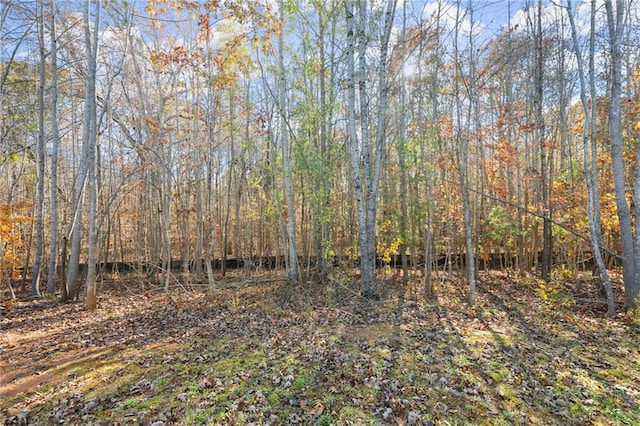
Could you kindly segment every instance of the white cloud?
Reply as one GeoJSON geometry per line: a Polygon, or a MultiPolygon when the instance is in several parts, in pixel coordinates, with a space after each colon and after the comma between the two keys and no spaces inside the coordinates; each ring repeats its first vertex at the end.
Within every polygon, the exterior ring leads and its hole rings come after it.
{"type": "Polygon", "coordinates": [[[485,26],[478,20],[474,19],[473,21],[470,19],[471,15],[466,8],[440,0],[426,2],[422,15],[425,19],[431,20],[434,24],[438,23],[449,30],[454,31],[457,27],[460,34],[467,35],[480,35],[484,30],[485,26]]]}

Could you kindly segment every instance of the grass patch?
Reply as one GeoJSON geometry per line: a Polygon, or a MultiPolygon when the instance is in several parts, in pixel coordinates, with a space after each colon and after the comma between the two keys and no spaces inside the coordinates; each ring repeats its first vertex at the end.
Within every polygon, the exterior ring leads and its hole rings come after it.
{"type": "Polygon", "coordinates": [[[618,368],[612,368],[604,371],[604,373],[616,379],[623,380],[624,380],[630,377],[629,376],[626,371],[623,370],[618,368]]]}

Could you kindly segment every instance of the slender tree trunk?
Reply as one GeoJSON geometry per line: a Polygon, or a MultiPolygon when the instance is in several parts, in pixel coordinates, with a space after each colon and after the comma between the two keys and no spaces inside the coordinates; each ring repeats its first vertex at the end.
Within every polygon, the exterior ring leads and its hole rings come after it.
{"type": "MultiPolygon", "coordinates": [[[[217,186],[217,170],[214,171],[215,167],[215,150],[213,142],[216,137],[215,126],[213,120],[218,105],[216,93],[212,84],[207,84],[208,115],[209,119],[206,120],[206,134],[209,142],[207,164],[207,180],[206,184],[207,190],[207,202],[210,216],[208,220],[210,228],[209,235],[209,240],[207,246],[205,264],[208,287],[208,291],[211,295],[215,289],[216,284],[213,269],[214,256],[216,247],[216,194],[218,190],[217,186]]],[[[212,66],[211,58],[208,56],[207,66],[210,75],[211,74],[212,66]]],[[[207,51],[211,51],[210,38],[206,40],[207,51]]]]}
{"type": "MultiPolygon", "coordinates": [[[[314,217],[314,229],[316,268],[321,282],[325,281],[331,264],[329,253],[332,247],[329,224],[330,220],[330,197],[332,180],[326,170],[322,169],[321,175],[316,177],[314,188],[319,196],[314,217]]],[[[327,4],[317,3],[317,11],[319,18],[318,41],[320,66],[319,75],[319,100],[320,119],[318,125],[318,142],[316,147],[319,151],[321,160],[326,164],[332,164],[328,149],[332,107],[328,105],[327,71],[328,67],[326,48],[325,48],[327,25],[328,20],[325,16],[327,4]]],[[[333,10],[334,6],[332,1],[329,10],[333,10]]]]}
{"type": "Polygon", "coordinates": [[[369,106],[367,86],[368,67],[367,60],[368,36],[366,32],[369,16],[369,3],[362,0],[357,1],[359,8],[356,20],[353,1],[345,1],[347,21],[347,67],[348,89],[348,121],[349,143],[355,191],[358,220],[361,279],[361,294],[366,299],[375,298],[375,265],[376,259],[375,246],[377,197],[386,140],[386,118],[389,88],[387,84],[387,61],[389,42],[395,11],[396,0],[387,0],[384,15],[384,24],[380,40],[378,76],[379,94],[376,114],[377,124],[374,147],[370,147],[369,106]],[[360,125],[360,135],[358,135],[356,113],[356,74],[357,77],[360,125]],[[357,74],[355,68],[356,44],[358,49],[358,70],[357,74]]]}
{"type": "Polygon", "coordinates": [[[45,153],[45,81],[46,56],[44,34],[44,15],[45,11],[44,0],[40,0],[37,4],[38,18],[38,35],[40,58],[38,92],[38,131],[36,155],[36,192],[35,196],[36,212],[36,231],[34,261],[31,284],[31,295],[36,296],[40,294],[39,285],[41,274],[43,256],[44,234],[44,194],[45,164],[46,160],[45,153]]]}
{"type": "Polygon", "coordinates": [[[598,246],[602,249],[604,246],[602,235],[602,226],[598,177],[598,130],[597,126],[598,122],[598,106],[596,82],[595,57],[596,29],[596,0],[592,0],[591,5],[592,12],[590,20],[591,30],[589,41],[589,95],[591,99],[590,154],[590,172],[592,184],[592,193],[594,209],[593,208],[594,220],[597,227],[598,246]]]}
{"type": "Polygon", "coordinates": [[[551,278],[552,248],[552,240],[551,215],[549,200],[548,175],[548,168],[544,117],[543,112],[544,66],[544,52],[542,28],[542,0],[538,0],[538,5],[536,25],[536,39],[535,50],[536,54],[535,77],[535,96],[534,101],[535,107],[537,140],[540,151],[540,172],[543,213],[543,240],[541,266],[542,278],[545,282],[549,282],[551,278]]]}
{"type": "Polygon", "coordinates": [[[96,173],[96,156],[94,148],[89,160],[90,161],[88,175],[89,203],[89,218],[88,241],[87,267],[86,288],[85,309],[90,310],[96,309],[97,305],[97,296],[96,292],[98,249],[97,244],[97,199],[98,195],[96,173]]]}
{"type": "Polygon", "coordinates": [[[289,261],[288,264],[288,282],[293,283],[299,281],[298,261],[296,243],[296,218],[295,203],[292,180],[291,159],[291,148],[288,136],[286,96],[286,83],[284,61],[284,40],[285,12],[283,0],[279,0],[278,4],[280,13],[281,27],[278,36],[278,74],[279,78],[278,93],[278,104],[280,116],[280,122],[281,130],[280,134],[283,159],[284,185],[285,196],[287,209],[286,222],[289,261]]]}
{"type": "Polygon", "coordinates": [[[49,2],[50,7],[51,67],[52,67],[51,76],[51,123],[52,147],[51,160],[50,183],[51,187],[50,192],[50,247],[48,273],[46,292],[49,294],[55,294],[56,263],[58,252],[58,235],[59,231],[58,220],[58,157],[59,139],[58,118],[57,114],[58,106],[57,44],[57,34],[55,29],[56,13],[56,4],[55,0],[49,2]]]}
{"type": "MultiPolygon", "coordinates": [[[[87,176],[89,168],[90,150],[90,136],[92,125],[92,109],[90,96],[93,92],[93,102],[95,105],[95,75],[92,81],[89,68],[90,57],[90,52],[87,52],[87,74],[85,82],[85,98],[83,123],[82,132],[82,145],[79,162],[79,169],[76,178],[76,192],[74,200],[74,208],[69,230],[67,234],[66,239],[71,241],[71,245],[66,276],[66,292],[68,299],[74,300],[77,299],[79,290],[78,280],[81,243],[83,227],[84,196],[87,180],[87,176]]],[[[89,2],[85,0],[85,13],[88,14],[89,2]]],[[[88,25],[87,21],[84,25],[88,25]]]]}
{"type": "Polygon", "coordinates": [[[171,146],[166,147],[160,142],[161,159],[160,184],[160,212],[159,210],[161,232],[162,248],[162,279],[165,291],[169,291],[169,284],[172,273],[172,247],[170,235],[171,219],[171,209],[172,205],[171,201],[172,187],[171,174],[169,170],[171,163],[171,146]]]}
{"type": "MultiPolygon", "coordinates": [[[[441,66],[441,22],[442,4],[438,1],[438,7],[435,16],[436,25],[435,32],[435,42],[436,50],[434,54],[435,61],[434,68],[429,89],[430,113],[430,122],[429,127],[421,131],[421,158],[426,160],[425,151],[428,152],[428,158],[432,161],[434,149],[430,146],[425,148],[426,133],[433,138],[432,144],[440,138],[438,122],[439,118],[439,99],[440,85],[437,76],[441,66]]],[[[427,201],[426,221],[425,250],[424,292],[426,297],[430,298],[434,297],[433,274],[434,267],[437,272],[437,264],[434,260],[433,238],[434,234],[433,226],[434,220],[433,183],[434,185],[433,172],[427,169],[424,180],[425,188],[425,197],[427,201]]],[[[419,103],[418,116],[422,117],[423,94],[421,90],[419,93],[419,103]]],[[[421,43],[419,53],[420,63],[422,65],[425,48],[423,43],[421,43]]],[[[422,80],[422,66],[419,70],[420,80],[422,80]]]]}
{"type": "MultiPolygon", "coordinates": [[[[207,288],[209,293],[212,294],[215,289],[215,279],[213,269],[214,256],[216,245],[216,236],[215,199],[215,193],[217,189],[216,187],[215,176],[213,161],[213,147],[209,146],[208,173],[208,180],[207,184],[208,188],[208,206],[210,214],[209,220],[210,226],[209,239],[206,252],[205,265],[206,270],[208,287],[207,288]]],[[[213,128],[212,123],[208,122],[207,125],[207,130],[210,140],[213,140],[213,128]]]]}
{"type": "MultiPolygon", "coordinates": [[[[232,182],[233,176],[233,170],[229,166],[227,174],[226,199],[224,217],[221,251],[221,258],[222,260],[221,271],[223,278],[226,274],[226,262],[229,251],[228,247],[229,241],[229,227],[231,211],[232,182]]],[[[236,160],[235,153],[235,149],[233,131],[233,117],[230,117],[231,125],[229,151],[229,164],[234,164],[236,160]]]]}
{"type": "Polygon", "coordinates": [[[406,82],[404,69],[405,65],[407,52],[406,8],[407,4],[405,0],[402,7],[403,13],[401,39],[401,51],[402,59],[400,81],[399,141],[398,152],[398,157],[400,172],[400,233],[401,243],[399,247],[401,259],[403,288],[407,286],[409,279],[407,253],[408,242],[407,222],[408,213],[407,200],[408,192],[406,162],[406,82]]]}
{"type": "MultiPolygon", "coordinates": [[[[471,305],[475,304],[476,293],[475,261],[473,239],[472,208],[471,204],[469,172],[469,161],[471,116],[475,95],[475,80],[473,30],[469,32],[469,64],[470,68],[468,77],[463,76],[461,58],[458,45],[458,40],[460,29],[461,18],[460,14],[461,10],[460,2],[458,2],[454,40],[455,60],[454,88],[455,92],[455,114],[457,118],[456,151],[456,156],[463,211],[463,223],[465,238],[465,251],[466,255],[465,262],[469,289],[468,296],[468,301],[471,305]],[[467,88],[468,105],[466,114],[463,114],[461,94],[460,92],[461,84],[466,78],[469,82],[467,88]],[[463,123],[463,115],[466,116],[466,123],[463,123]]],[[[471,25],[473,25],[472,7],[469,3],[469,10],[471,14],[471,25]]]]}
{"type": "Polygon", "coordinates": [[[97,118],[96,95],[96,69],[100,15],[100,2],[95,3],[93,35],[91,31],[89,11],[89,0],[85,1],[85,44],[87,51],[87,91],[85,101],[89,106],[84,110],[89,113],[89,120],[88,139],[84,141],[88,146],[88,155],[87,159],[88,165],[89,209],[89,224],[85,309],[94,310],[97,306],[96,288],[97,272],[97,200],[98,196],[97,179],[97,162],[96,158],[97,148],[97,118]]]}
{"type": "MultiPolygon", "coordinates": [[[[609,114],[609,132],[616,202],[622,243],[623,261],[623,272],[625,292],[625,306],[634,309],[640,307],[640,258],[640,233],[633,234],[630,210],[626,198],[624,161],[623,156],[621,104],[622,89],[621,42],[624,26],[624,0],[616,0],[615,15],[612,0],[605,0],[611,56],[611,78],[609,114]]],[[[640,175],[635,175],[634,196],[640,196],[640,175]]],[[[636,215],[640,209],[640,203],[636,203],[635,210],[636,215]]]]}
{"type": "MultiPolygon", "coordinates": [[[[362,292],[364,297],[371,297],[373,293],[375,275],[373,269],[375,265],[367,256],[366,247],[366,234],[368,230],[364,215],[364,193],[361,170],[361,155],[357,128],[356,111],[356,81],[355,60],[356,32],[353,1],[346,1],[347,43],[348,108],[348,122],[350,155],[353,171],[358,223],[361,261],[360,268],[361,268],[362,292]]],[[[366,148],[368,156],[368,143],[366,139],[367,135],[361,133],[363,152],[366,148]]],[[[366,116],[362,110],[367,101],[365,97],[361,106],[361,120],[366,120],[366,116]]],[[[360,76],[363,82],[366,76],[360,76]]]]}
{"type": "MultiPolygon", "coordinates": [[[[612,288],[602,255],[601,244],[601,224],[596,219],[596,212],[600,207],[594,203],[597,186],[597,175],[593,177],[590,148],[590,139],[596,136],[592,131],[591,121],[597,118],[591,114],[592,111],[588,105],[587,92],[583,60],[579,46],[575,22],[573,14],[571,0],[568,0],[567,5],[573,43],[573,47],[577,62],[580,87],[580,96],[585,118],[583,126],[583,145],[584,155],[583,160],[587,192],[587,215],[591,238],[591,242],[597,267],[602,274],[607,300],[609,317],[615,315],[615,303],[612,288]]],[[[591,14],[591,45],[592,45],[595,32],[595,6],[593,0],[591,14]]],[[[590,74],[594,75],[593,62],[590,59],[590,74]]]]}

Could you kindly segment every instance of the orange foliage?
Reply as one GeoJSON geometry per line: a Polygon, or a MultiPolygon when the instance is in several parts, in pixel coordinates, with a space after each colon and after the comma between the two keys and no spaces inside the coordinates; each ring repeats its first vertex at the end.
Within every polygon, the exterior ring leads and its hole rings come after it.
{"type": "MultiPolygon", "coordinates": [[[[0,205],[0,238],[3,245],[3,252],[4,258],[10,278],[17,278],[27,249],[26,244],[27,227],[31,224],[32,220],[30,216],[31,204],[24,202],[8,205],[0,205]]],[[[3,268],[0,268],[0,277],[5,278],[3,268]]]]}

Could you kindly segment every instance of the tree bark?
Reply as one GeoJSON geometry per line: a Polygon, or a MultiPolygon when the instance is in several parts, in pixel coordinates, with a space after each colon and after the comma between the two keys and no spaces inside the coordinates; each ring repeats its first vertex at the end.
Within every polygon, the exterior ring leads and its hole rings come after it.
{"type": "Polygon", "coordinates": [[[59,231],[58,220],[58,159],[59,137],[58,118],[57,114],[58,108],[57,40],[57,36],[55,28],[56,14],[56,4],[55,0],[49,1],[50,9],[50,23],[51,53],[51,98],[50,102],[51,108],[51,142],[52,148],[51,159],[50,182],[51,187],[50,192],[50,247],[48,273],[46,291],[49,295],[55,293],[56,264],[58,252],[58,235],[59,231]]]}
{"type": "Polygon", "coordinates": [[[36,151],[36,192],[35,197],[36,219],[36,232],[34,258],[34,264],[32,273],[31,288],[31,296],[37,296],[40,294],[39,285],[41,274],[43,256],[44,234],[44,194],[45,164],[46,160],[45,153],[45,79],[46,57],[44,33],[45,29],[44,24],[44,15],[45,11],[44,0],[40,0],[37,5],[38,21],[38,39],[40,56],[38,90],[38,133],[36,151]]]}
{"type": "MultiPolygon", "coordinates": [[[[591,242],[596,264],[602,276],[607,299],[608,316],[615,316],[615,302],[610,281],[603,258],[600,244],[601,238],[601,226],[596,213],[600,206],[595,204],[597,189],[597,174],[592,173],[595,169],[591,163],[590,140],[597,136],[592,131],[591,121],[596,120],[596,116],[592,116],[587,97],[587,86],[585,76],[583,59],[580,51],[575,22],[573,14],[571,0],[568,0],[567,5],[572,37],[574,53],[577,61],[580,90],[580,97],[585,118],[583,126],[583,161],[587,192],[587,215],[591,238],[591,242]]],[[[592,2],[591,19],[591,41],[590,45],[593,46],[593,41],[595,33],[595,0],[592,2]]],[[[593,62],[590,59],[590,74],[594,75],[593,62]]],[[[590,51],[593,56],[593,51],[591,46],[590,51]]],[[[597,101],[593,97],[592,102],[597,101]]]]}
{"type": "Polygon", "coordinates": [[[100,15],[100,2],[95,3],[93,34],[91,30],[89,11],[89,0],[86,0],[84,14],[85,46],[87,50],[87,80],[85,101],[87,105],[85,112],[89,114],[87,139],[83,142],[88,145],[88,155],[87,159],[89,196],[89,225],[85,309],[94,310],[97,306],[96,286],[97,272],[97,201],[98,193],[96,172],[97,164],[96,158],[97,146],[97,118],[96,95],[96,69],[100,15]]]}
{"type": "MultiPolygon", "coordinates": [[[[456,149],[456,156],[463,211],[463,223],[465,238],[465,251],[466,255],[465,264],[469,289],[468,296],[469,305],[475,304],[476,294],[475,255],[473,241],[473,234],[472,211],[470,191],[469,168],[469,156],[472,112],[476,94],[475,89],[475,73],[474,54],[473,31],[469,31],[469,75],[465,77],[462,71],[462,64],[458,44],[461,19],[460,12],[462,8],[459,1],[456,10],[456,20],[454,40],[455,68],[454,80],[455,100],[455,114],[457,118],[456,149]],[[466,85],[468,101],[467,111],[463,114],[460,87],[460,83],[466,80],[470,82],[466,85]],[[466,123],[463,123],[463,115],[466,116],[466,123]]],[[[472,5],[468,4],[471,15],[471,25],[473,25],[473,16],[472,5]]]]}
{"type": "Polygon", "coordinates": [[[408,245],[407,244],[408,237],[407,226],[408,208],[407,203],[408,191],[406,161],[406,82],[404,69],[407,57],[407,34],[406,21],[407,23],[406,10],[407,2],[405,0],[402,7],[403,13],[401,37],[401,64],[400,87],[399,135],[398,158],[400,173],[400,233],[401,243],[399,247],[402,270],[402,276],[403,288],[407,286],[409,279],[407,252],[408,245]]]}
{"type": "MultiPolygon", "coordinates": [[[[622,88],[621,41],[624,28],[624,0],[616,0],[615,16],[612,0],[605,0],[611,58],[611,73],[609,113],[609,134],[616,202],[622,243],[623,261],[623,275],[625,291],[625,307],[636,310],[640,305],[640,231],[640,224],[636,223],[636,234],[633,233],[630,209],[626,199],[625,174],[623,154],[622,127],[622,110],[621,106],[622,88]]],[[[634,196],[640,196],[640,176],[637,169],[634,178],[634,196]]],[[[636,203],[634,212],[637,216],[640,212],[640,203],[636,203]]]]}
{"type": "Polygon", "coordinates": [[[289,132],[286,111],[286,82],[284,62],[284,40],[285,12],[283,0],[279,0],[278,4],[280,13],[281,25],[278,36],[278,106],[280,117],[280,128],[281,147],[283,159],[284,185],[284,189],[287,209],[286,222],[288,249],[288,271],[287,276],[290,283],[299,282],[298,260],[296,244],[296,220],[295,201],[293,189],[291,162],[291,148],[288,136],[289,132]]]}
{"type": "Polygon", "coordinates": [[[551,280],[552,245],[551,210],[549,200],[548,167],[544,116],[543,112],[544,66],[544,52],[542,28],[542,0],[538,0],[536,23],[536,33],[535,50],[536,54],[535,77],[535,93],[534,102],[535,106],[536,136],[540,151],[540,169],[541,191],[544,218],[543,221],[543,234],[541,268],[542,279],[546,282],[551,280]]]}
{"type": "Polygon", "coordinates": [[[378,69],[378,88],[380,92],[377,105],[375,145],[371,148],[370,139],[369,94],[367,88],[367,77],[369,69],[367,62],[368,37],[366,31],[369,15],[369,3],[362,0],[357,1],[359,7],[357,19],[355,14],[353,0],[347,0],[345,4],[347,24],[347,67],[348,89],[348,126],[350,154],[354,184],[358,222],[361,281],[361,294],[366,299],[378,298],[375,292],[375,267],[376,257],[375,248],[377,197],[386,139],[386,118],[389,87],[387,83],[387,61],[389,42],[395,11],[396,0],[387,0],[384,14],[384,24],[380,40],[380,61],[378,69]],[[356,74],[357,77],[360,125],[360,135],[358,135],[356,108],[356,74]],[[356,45],[358,49],[358,72],[355,71],[356,45]]]}

